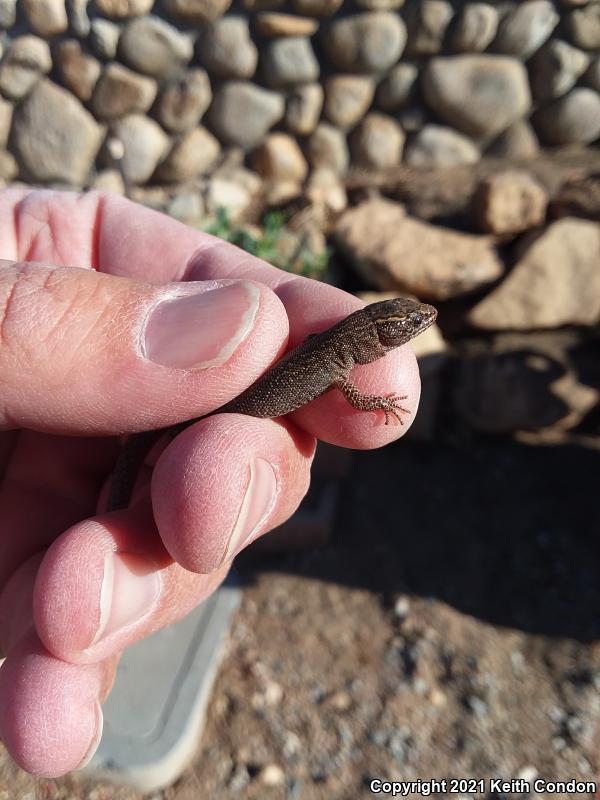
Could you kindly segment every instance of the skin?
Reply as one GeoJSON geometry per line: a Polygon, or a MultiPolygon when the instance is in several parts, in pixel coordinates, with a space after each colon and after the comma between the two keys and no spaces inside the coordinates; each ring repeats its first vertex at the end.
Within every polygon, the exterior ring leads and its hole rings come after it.
{"type": "MultiPolygon", "coordinates": [[[[316,436],[359,450],[380,446],[400,437],[410,425],[384,425],[380,415],[353,410],[338,392],[330,392],[280,421],[220,413],[189,427],[161,452],[155,451],[137,486],[131,508],[110,514],[104,512],[109,477],[119,448],[116,434],[166,426],[209,412],[240,393],[288,348],[302,341],[309,331],[323,330],[361,306],[358,301],[340,290],[283,273],[227,244],[118,197],[11,189],[0,192],[0,375],[3,390],[0,427],[0,645],[7,658],[0,670],[0,736],[17,763],[34,774],[55,777],[77,768],[93,754],[100,731],[100,704],[109,693],[120,651],[133,642],[185,615],[221,583],[235,553],[225,550],[248,483],[249,459],[270,460],[277,477],[277,496],[249,538],[262,535],[289,517],[307,489],[316,436]],[[149,361],[138,348],[140,316],[165,295],[165,286],[182,280],[211,281],[248,279],[258,301],[253,325],[226,363],[208,370],[168,368],[149,361]],[[113,554],[124,557],[132,571],[155,578],[160,591],[152,601],[139,607],[138,619],[93,642],[101,614],[103,569],[113,554]]],[[[411,347],[404,345],[376,362],[354,369],[353,380],[365,394],[406,393],[411,422],[418,403],[420,380],[411,347]]],[[[131,601],[118,595],[118,582],[113,600],[116,608],[131,601]]]]}

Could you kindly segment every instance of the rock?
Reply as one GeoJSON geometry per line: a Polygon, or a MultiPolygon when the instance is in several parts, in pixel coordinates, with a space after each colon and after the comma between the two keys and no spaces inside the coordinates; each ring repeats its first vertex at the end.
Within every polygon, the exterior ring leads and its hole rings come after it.
{"type": "Polygon", "coordinates": [[[154,101],[157,91],[157,84],[155,80],[132,71],[116,62],[112,62],[106,66],[97,84],[92,101],[92,109],[96,117],[105,120],[115,119],[131,113],[148,111],[154,101]]]}
{"type": "Polygon", "coordinates": [[[47,43],[38,37],[30,35],[24,35],[13,40],[8,49],[0,66],[0,90],[4,96],[17,100],[27,95],[41,78],[51,70],[52,62],[49,47],[47,43]]]}
{"type": "Polygon", "coordinates": [[[393,67],[377,87],[376,100],[378,107],[384,110],[396,110],[404,106],[415,98],[417,81],[419,73],[419,69],[415,64],[403,62],[393,67]]]}
{"type": "Polygon", "coordinates": [[[405,0],[356,0],[356,5],[368,11],[392,11],[398,9],[404,5],[405,0]]]}
{"type": "Polygon", "coordinates": [[[446,167],[462,164],[470,164],[477,163],[480,158],[480,153],[478,148],[471,140],[452,129],[433,124],[427,124],[414,136],[406,147],[404,160],[409,166],[428,168],[446,167]]]}
{"type": "Polygon", "coordinates": [[[252,149],[262,140],[269,129],[284,116],[284,99],[280,94],[266,90],[251,83],[232,81],[221,85],[215,96],[209,115],[211,126],[221,141],[248,149],[252,149]]]}
{"type": "Polygon", "coordinates": [[[299,146],[294,138],[284,133],[274,133],[269,135],[261,145],[254,152],[252,158],[253,169],[264,179],[274,182],[285,182],[300,183],[305,180],[308,170],[308,166],[299,146]]]}
{"type": "Polygon", "coordinates": [[[391,12],[366,12],[336,20],[324,28],[321,34],[320,42],[330,61],[340,69],[352,72],[377,73],[388,69],[398,61],[404,49],[407,37],[405,24],[399,16],[391,12]]]}
{"type": "Polygon", "coordinates": [[[318,29],[319,23],[315,19],[288,14],[273,12],[262,12],[256,15],[255,22],[255,26],[258,33],[266,38],[282,36],[309,37],[315,34],[318,29]]]}
{"type": "Polygon", "coordinates": [[[459,56],[432,58],[424,72],[424,91],[426,100],[431,109],[452,126],[472,136],[494,136],[528,112],[531,101],[527,72],[520,62],[504,56],[476,55],[459,55],[459,56]]]}
{"type": "Polygon", "coordinates": [[[269,41],[261,52],[262,67],[266,81],[273,88],[297,85],[314,81],[319,77],[320,71],[319,64],[313,50],[309,39],[302,37],[285,37],[269,41]]]}
{"type": "Polygon", "coordinates": [[[538,50],[547,40],[558,23],[559,17],[551,0],[528,0],[528,2],[520,3],[513,7],[500,21],[496,38],[493,43],[493,49],[497,52],[526,59],[538,50]]]}
{"type": "Polygon", "coordinates": [[[564,217],[577,216],[595,220],[600,222],[600,173],[582,175],[576,175],[570,178],[561,186],[552,200],[550,210],[552,217],[564,217]]]}
{"type": "Polygon", "coordinates": [[[585,85],[600,93],[600,57],[596,57],[591,63],[584,75],[582,81],[585,85]]]}
{"type": "Polygon", "coordinates": [[[248,19],[238,16],[227,16],[207,26],[203,34],[198,48],[202,62],[211,72],[222,78],[249,78],[253,76],[256,70],[258,59],[258,51],[250,36],[248,19]]]}
{"type": "Polygon", "coordinates": [[[189,191],[185,190],[174,195],[170,201],[167,210],[167,214],[185,224],[196,227],[200,226],[205,216],[205,207],[203,199],[200,193],[196,191],[189,191]]]}
{"type": "Polygon", "coordinates": [[[200,126],[184,134],[174,145],[168,156],[158,169],[157,174],[159,180],[171,183],[185,182],[207,172],[219,156],[220,148],[218,140],[207,130],[200,126]]]}
{"type": "Polygon", "coordinates": [[[97,173],[88,187],[92,190],[107,192],[123,195],[125,194],[125,186],[120,172],[116,169],[106,169],[97,173]]]}
{"type": "Polygon", "coordinates": [[[222,174],[214,174],[210,181],[206,196],[206,203],[208,211],[215,214],[221,210],[226,211],[230,221],[235,222],[240,221],[252,206],[261,188],[260,178],[254,174],[242,168],[238,168],[237,170],[222,174]]]}
{"type": "Polygon", "coordinates": [[[366,116],[353,132],[350,138],[350,144],[353,164],[369,169],[382,170],[400,164],[405,137],[403,131],[393,118],[373,112],[366,116]]]}
{"type": "Polygon", "coordinates": [[[322,167],[311,170],[305,189],[305,195],[318,217],[326,216],[331,213],[338,214],[346,208],[348,203],[346,190],[338,175],[328,167],[322,167]]]}
{"type": "Polygon", "coordinates": [[[123,156],[120,160],[120,165],[127,183],[134,184],[142,184],[149,180],[160,162],[168,151],[170,144],[169,138],[156,122],[141,114],[132,114],[116,121],[112,127],[112,133],[123,144],[123,156]]]}
{"type": "Polygon", "coordinates": [[[96,0],[95,4],[99,12],[104,16],[118,19],[122,19],[144,15],[149,12],[154,4],[154,0],[96,0]]]}
{"type": "Polygon", "coordinates": [[[548,200],[548,196],[544,188],[527,172],[516,170],[507,170],[489,176],[481,181],[474,195],[472,205],[475,221],[481,230],[499,235],[516,234],[544,224],[548,200]]]}
{"type": "Polygon", "coordinates": [[[65,0],[22,0],[21,5],[29,23],[34,32],[43,37],[48,37],[62,33],[66,31],[68,27],[68,20],[65,5],[65,0]]]}
{"type": "Polygon", "coordinates": [[[102,130],[95,120],[69,92],[47,80],[41,80],[24,102],[15,109],[13,120],[14,152],[29,178],[35,182],[62,182],[78,186],[83,185],[91,169],[102,140],[102,130]]]}
{"type": "Polygon", "coordinates": [[[284,770],[278,765],[274,763],[270,763],[263,767],[260,772],[258,778],[263,785],[270,787],[275,787],[282,786],[285,782],[286,776],[284,770]]]}
{"type": "Polygon", "coordinates": [[[596,325],[600,320],[600,226],[594,222],[571,218],[566,218],[554,222],[540,234],[532,234],[525,238],[517,264],[501,284],[472,309],[468,315],[470,323],[481,329],[532,330],[538,328],[552,328],[564,325],[596,325]]]}
{"type": "Polygon", "coordinates": [[[13,155],[5,150],[0,149],[0,180],[7,182],[13,181],[17,176],[19,172],[19,167],[13,155]]]}
{"type": "Polygon", "coordinates": [[[117,51],[119,39],[121,31],[117,24],[100,18],[96,18],[91,21],[90,30],[90,42],[93,49],[96,54],[104,59],[111,60],[115,58],[117,51]]]}
{"type": "Polygon", "coordinates": [[[331,17],[341,6],[344,0],[293,0],[293,4],[294,10],[301,14],[313,17],[322,18],[331,17]]]}
{"type": "Polygon", "coordinates": [[[518,120],[501,133],[487,148],[486,153],[493,156],[513,160],[532,158],[538,154],[539,150],[539,143],[536,135],[530,124],[524,120],[518,120]]]}
{"type": "Polygon", "coordinates": [[[179,77],[169,82],[163,90],[156,105],[155,112],[156,117],[163,127],[172,132],[181,133],[191,129],[196,126],[211,103],[212,95],[210,84],[207,73],[202,69],[196,68],[185,72],[179,77]]]}
{"type": "Polygon", "coordinates": [[[342,216],[334,229],[334,238],[341,249],[352,261],[355,267],[368,282],[384,290],[407,291],[421,297],[441,300],[466,294],[498,278],[503,273],[503,267],[494,250],[490,237],[465,234],[435,226],[407,217],[402,205],[376,197],[348,210],[342,216]]]}
{"type": "Polygon", "coordinates": [[[16,23],[16,0],[0,0],[0,27],[5,28],[10,28],[16,23]]]}
{"type": "Polygon", "coordinates": [[[101,71],[100,63],[93,57],[83,52],[80,43],[76,40],[72,39],[61,42],[56,49],[55,64],[61,78],[62,83],[81,101],[86,102],[90,99],[101,71]]]}
{"type": "Polygon", "coordinates": [[[420,56],[436,54],[442,50],[446,32],[453,16],[453,9],[451,3],[446,0],[420,0],[409,7],[407,20],[408,32],[408,38],[407,51],[410,56],[420,56]]]}
{"type": "Polygon", "coordinates": [[[564,24],[569,37],[571,41],[575,46],[588,50],[598,50],[600,47],[600,4],[596,3],[590,3],[590,4],[572,11],[567,15],[564,24]]]}
{"type": "Polygon", "coordinates": [[[569,93],[537,111],[533,117],[534,126],[544,142],[551,145],[578,143],[589,144],[600,136],[600,94],[588,88],[575,88],[569,93]]]}
{"type": "Polygon", "coordinates": [[[11,127],[14,108],[13,104],[0,97],[0,148],[5,148],[8,141],[11,127]]]}
{"type": "Polygon", "coordinates": [[[69,25],[74,34],[81,39],[85,38],[90,34],[91,25],[89,17],[87,13],[88,0],[69,0],[67,6],[67,10],[69,25]]]}
{"type": "Polygon", "coordinates": [[[497,9],[493,6],[482,2],[467,2],[456,17],[451,27],[450,44],[451,49],[457,52],[483,52],[493,40],[497,31],[499,18],[497,9]]]}
{"type": "Polygon", "coordinates": [[[374,92],[374,82],[369,76],[347,75],[335,75],[327,79],[325,83],[325,94],[324,113],[329,122],[343,129],[353,127],[364,115],[372,103],[374,92]]]}
{"type": "Polygon", "coordinates": [[[322,87],[318,82],[297,87],[291,90],[287,98],[285,117],[285,125],[290,132],[299,135],[307,135],[313,132],[319,120],[323,104],[324,93],[322,87]]]}
{"type": "Polygon", "coordinates": [[[213,21],[224,14],[229,8],[231,4],[231,0],[163,0],[162,5],[166,13],[183,22],[197,24],[205,24],[213,21]]]}
{"type": "Polygon", "coordinates": [[[553,39],[541,48],[530,63],[530,81],[534,97],[539,101],[546,101],[561,96],[570,90],[589,65],[589,55],[558,39],[553,39]]]}
{"type": "Polygon", "coordinates": [[[118,51],[121,58],[133,69],[159,79],[169,78],[191,60],[193,53],[193,47],[191,39],[158,17],[149,15],[134,19],[127,24],[120,37],[118,51]]]}
{"type": "Polygon", "coordinates": [[[493,434],[501,434],[552,427],[565,430],[576,426],[598,401],[598,391],[578,381],[569,351],[578,345],[562,332],[546,332],[537,334],[501,334],[485,345],[483,351],[458,359],[459,365],[453,389],[452,401],[455,411],[472,429],[493,434]]]}
{"type": "Polygon", "coordinates": [[[343,174],[347,170],[349,162],[349,154],[346,139],[342,131],[326,123],[320,123],[308,139],[307,148],[308,159],[313,168],[327,167],[339,174],[343,174]]]}

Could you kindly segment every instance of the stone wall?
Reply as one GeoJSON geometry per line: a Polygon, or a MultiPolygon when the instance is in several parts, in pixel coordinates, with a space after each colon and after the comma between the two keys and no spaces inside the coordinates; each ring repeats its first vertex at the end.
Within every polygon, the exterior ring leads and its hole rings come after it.
{"type": "Polygon", "coordinates": [[[532,156],[540,146],[594,143],[600,135],[600,2],[533,0],[526,2],[454,2],[443,0],[247,0],[113,0],[0,0],[0,179],[80,186],[97,185],[99,171],[117,154],[125,180],[132,185],[185,181],[210,172],[228,148],[241,148],[262,178],[300,183],[310,167],[327,166],[342,174],[351,167],[384,170],[400,163],[423,167],[476,162],[485,152],[515,158],[532,156]]]}

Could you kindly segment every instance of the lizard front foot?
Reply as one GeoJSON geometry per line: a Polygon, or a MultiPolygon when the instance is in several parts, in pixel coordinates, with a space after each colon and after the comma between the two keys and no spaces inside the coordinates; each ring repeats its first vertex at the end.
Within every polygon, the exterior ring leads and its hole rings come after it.
{"type": "Polygon", "coordinates": [[[401,396],[394,393],[386,396],[370,395],[361,394],[359,390],[348,380],[340,380],[335,384],[343,394],[352,407],[364,411],[376,411],[380,410],[384,411],[385,417],[385,425],[389,424],[391,415],[403,426],[403,421],[399,412],[409,414],[410,410],[403,408],[398,402],[402,400],[407,399],[407,395],[401,396]]]}

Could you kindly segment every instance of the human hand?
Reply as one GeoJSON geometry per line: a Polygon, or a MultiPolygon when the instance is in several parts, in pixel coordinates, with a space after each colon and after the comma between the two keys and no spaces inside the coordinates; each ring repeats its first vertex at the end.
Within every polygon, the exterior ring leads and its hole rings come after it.
{"type": "MultiPolygon", "coordinates": [[[[184,616],[220,584],[238,550],[290,517],[307,489],[316,437],[354,448],[378,447],[401,435],[408,426],[383,426],[376,415],[355,411],[334,391],[281,420],[263,420],[235,415],[214,415],[189,428],[157,456],[157,470],[150,484],[151,466],[139,482],[131,508],[109,514],[103,511],[108,480],[119,448],[118,434],[163,427],[219,407],[255,380],[287,347],[301,342],[312,329],[326,327],[361,305],[356,299],[332,287],[282,272],[224,242],[119,197],[10,189],[0,192],[0,375],[3,399],[0,415],[0,648],[7,657],[0,670],[0,736],[15,759],[27,771],[52,778],[83,765],[95,751],[103,728],[100,704],[110,691],[119,654],[133,642],[184,616]],[[154,520],[151,498],[160,503],[161,530],[154,520]]],[[[352,377],[363,391],[408,394],[407,407],[415,412],[419,394],[418,370],[410,347],[401,347],[378,361],[355,370],[352,377]]]]}

